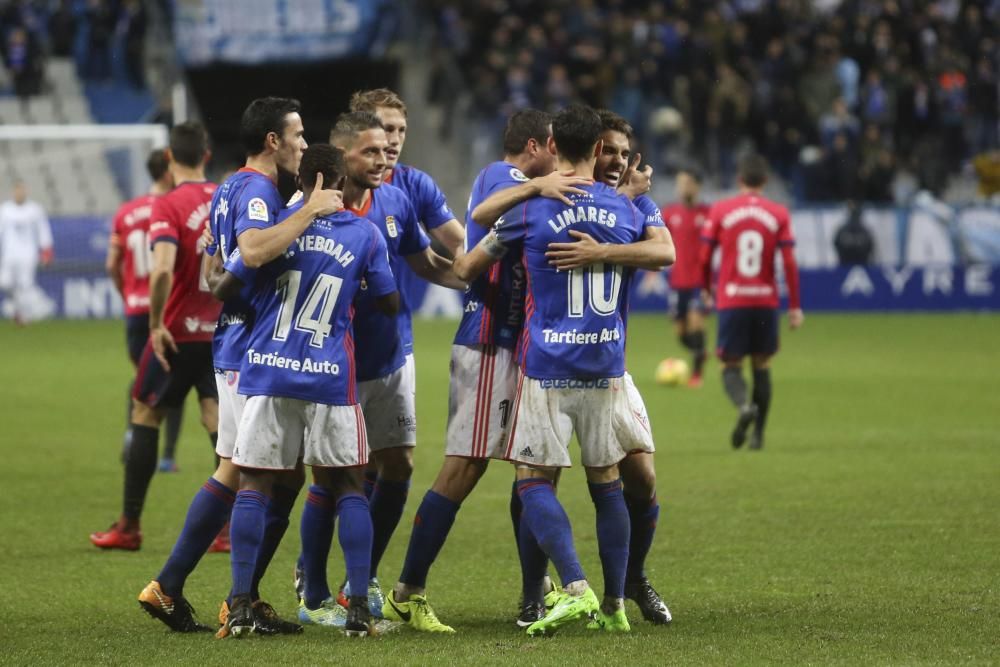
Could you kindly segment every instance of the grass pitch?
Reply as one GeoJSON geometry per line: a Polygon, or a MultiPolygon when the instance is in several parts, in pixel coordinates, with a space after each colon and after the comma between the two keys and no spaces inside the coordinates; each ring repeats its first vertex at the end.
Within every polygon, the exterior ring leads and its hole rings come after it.
{"type": "MultiPolygon", "coordinates": [[[[145,542],[140,553],[100,552],[88,544],[87,533],[105,527],[119,514],[122,472],[119,461],[128,375],[121,322],[51,322],[20,330],[0,322],[0,498],[0,664],[142,663],[233,664],[448,664],[529,662],[533,664],[994,663],[1000,653],[1000,371],[998,316],[812,316],[801,331],[785,335],[774,369],[775,395],[764,452],[731,451],[727,441],[734,414],[725,400],[713,362],[701,391],[661,388],[651,382],[656,362],[666,356],[683,356],[662,316],[630,319],[629,365],[647,401],[655,434],[662,514],[648,572],[675,614],[672,627],[651,627],[629,602],[634,631],[628,636],[590,635],[580,626],[547,640],[529,640],[512,625],[520,582],[507,510],[511,470],[496,463],[462,510],[429,580],[429,596],[443,620],[459,630],[454,637],[428,637],[404,630],[378,639],[356,641],[313,627],[299,637],[219,642],[209,637],[174,635],[140,611],[134,597],[159,569],[180,529],[188,502],[211,469],[209,446],[191,403],[179,451],[180,473],[155,477],[144,517],[145,542]]],[[[379,574],[388,586],[399,572],[413,513],[439,467],[443,445],[451,322],[420,322],[416,325],[420,438],[413,486],[406,513],[379,574]]],[[[591,505],[579,467],[566,473],[561,489],[585,569],[601,588],[591,505]]],[[[186,591],[203,621],[211,620],[228,587],[228,557],[209,554],[189,582],[186,591]]],[[[291,575],[298,544],[299,502],[292,526],[261,589],[282,614],[294,615],[291,575]]],[[[342,564],[334,546],[331,580],[339,579],[342,564]]]]}

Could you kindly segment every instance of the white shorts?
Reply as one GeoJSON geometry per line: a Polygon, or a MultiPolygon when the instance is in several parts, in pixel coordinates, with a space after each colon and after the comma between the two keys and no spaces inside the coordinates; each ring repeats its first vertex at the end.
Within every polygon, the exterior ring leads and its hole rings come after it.
{"type": "Polygon", "coordinates": [[[454,345],[452,349],[446,455],[479,458],[505,459],[508,430],[518,383],[519,371],[511,350],[493,345],[454,345]]]}
{"type": "Polygon", "coordinates": [[[522,377],[519,386],[506,456],[514,462],[543,467],[567,467],[571,465],[568,447],[574,431],[580,444],[582,464],[586,467],[607,467],[618,463],[631,452],[655,452],[645,406],[630,376],[627,372],[623,377],[604,379],[541,380],[522,377]]]}
{"type": "Polygon", "coordinates": [[[367,444],[364,418],[359,405],[329,405],[282,397],[253,396],[247,398],[242,414],[232,458],[233,464],[249,468],[282,470],[294,468],[300,458],[308,465],[328,467],[349,467],[367,464],[367,444]]]}
{"type": "Polygon", "coordinates": [[[35,284],[35,276],[38,262],[33,259],[11,258],[0,259],[0,290],[27,290],[35,284]]]}
{"type": "Polygon", "coordinates": [[[402,446],[411,447],[416,446],[415,373],[414,355],[410,354],[402,367],[384,377],[357,383],[357,395],[364,415],[370,449],[374,451],[402,446]]]}
{"type": "Polygon", "coordinates": [[[218,396],[218,423],[216,453],[220,458],[232,459],[235,446],[239,425],[247,396],[238,393],[239,379],[239,371],[217,369],[214,370],[218,396]]]}

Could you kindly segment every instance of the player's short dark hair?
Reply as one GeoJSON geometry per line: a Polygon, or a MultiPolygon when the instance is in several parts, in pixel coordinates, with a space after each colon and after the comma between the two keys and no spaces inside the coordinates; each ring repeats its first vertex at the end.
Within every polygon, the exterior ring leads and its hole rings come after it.
{"type": "Polygon", "coordinates": [[[596,111],[591,107],[581,104],[572,104],[555,114],[552,124],[552,133],[558,154],[564,159],[573,162],[579,162],[592,157],[594,146],[599,140],[603,130],[601,120],[596,111]]]}
{"type": "Polygon", "coordinates": [[[286,123],[286,116],[291,113],[300,113],[301,105],[299,101],[291,98],[269,97],[254,99],[246,108],[242,114],[240,126],[240,141],[247,156],[257,155],[263,152],[265,139],[269,133],[275,133],[280,137],[283,133],[286,123]]]}
{"type": "Polygon", "coordinates": [[[550,113],[534,109],[521,109],[512,114],[508,120],[503,137],[503,150],[505,155],[518,155],[524,150],[529,140],[533,139],[544,147],[551,133],[550,128],[552,121],[552,117],[550,113]]]}
{"type": "Polygon", "coordinates": [[[397,93],[387,88],[379,88],[362,91],[356,91],[352,96],[349,103],[349,108],[351,112],[365,111],[373,113],[379,108],[391,108],[398,109],[405,117],[407,114],[407,109],[405,104],[397,93]]]}
{"type": "Polygon", "coordinates": [[[299,175],[301,183],[304,188],[315,188],[317,173],[323,173],[324,189],[334,189],[346,172],[343,150],[329,144],[316,143],[309,146],[304,153],[300,162],[299,175]]]}
{"type": "Polygon", "coordinates": [[[208,150],[208,138],[207,133],[203,125],[196,121],[188,121],[177,125],[171,129],[169,140],[170,151],[174,161],[186,167],[195,168],[200,167],[208,150]]]}
{"type": "Polygon", "coordinates": [[[372,111],[352,111],[339,115],[330,133],[330,143],[335,145],[343,143],[350,143],[358,134],[367,130],[384,127],[381,121],[372,111]]]}
{"type": "Polygon", "coordinates": [[[630,140],[634,138],[634,131],[631,125],[623,117],[618,114],[606,109],[599,109],[597,112],[602,124],[602,131],[613,131],[622,133],[630,140]]]}
{"type": "Polygon", "coordinates": [[[169,166],[169,159],[166,150],[161,148],[152,150],[147,159],[146,166],[149,176],[153,182],[159,181],[167,173],[169,166]]]}
{"type": "Polygon", "coordinates": [[[750,153],[740,159],[738,167],[738,178],[740,182],[749,187],[754,188],[762,187],[768,181],[768,163],[764,157],[756,153],[750,153]]]}
{"type": "Polygon", "coordinates": [[[686,174],[693,179],[696,183],[701,184],[703,180],[702,172],[697,167],[691,166],[681,166],[676,171],[676,175],[686,174]]]}

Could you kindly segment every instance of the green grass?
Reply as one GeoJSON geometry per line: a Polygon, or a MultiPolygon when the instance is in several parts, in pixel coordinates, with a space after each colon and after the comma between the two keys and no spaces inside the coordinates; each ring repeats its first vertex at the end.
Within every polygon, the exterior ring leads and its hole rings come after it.
{"type": "MultiPolygon", "coordinates": [[[[681,354],[663,318],[636,317],[630,322],[630,367],[647,401],[656,437],[662,520],[647,570],[675,614],[672,627],[650,627],[630,604],[634,633],[625,637],[593,636],[573,627],[550,640],[530,640],[510,623],[518,599],[519,579],[507,509],[511,470],[496,463],[465,506],[429,579],[431,599],[442,618],[458,629],[456,637],[426,637],[405,631],[359,643],[311,627],[300,637],[220,642],[204,636],[172,635],[140,611],[134,596],[158,571],[181,526],[188,501],[210,470],[209,444],[191,409],[179,449],[180,474],[155,477],[144,518],[145,545],[139,553],[103,553],[90,546],[86,534],[105,527],[118,515],[121,492],[120,448],[124,392],[129,376],[120,323],[54,322],[23,329],[0,323],[0,526],[0,664],[104,663],[279,664],[454,664],[483,663],[671,664],[992,663],[1000,653],[1000,361],[997,351],[1000,317],[964,316],[812,316],[802,331],[786,335],[774,368],[775,395],[766,450],[731,452],[727,438],[733,417],[712,364],[703,390],[666,389],[650,382],[657,360],[681,354]]],[[[388,585],[399,571],[413,512],[440,465],[446,413],[448,353],[454,322],[419,322],[417,328],[420,434],[413,488],[404,518],[379,574],[388,585]]],[[[561,489],[585,569],[600,583],[592,510],[579,466],[565,474],[561,489]]],[[[204,620],[212,619],[228,586],[228,558],[210,554],[189,581],[187,593],[204,620]]],[[[294,522],[262,588],[281,613],[293,614],[290,575],[299,540],[294,522]]],[[[335,554],[332,579],[343,567],[335,554]]]]}

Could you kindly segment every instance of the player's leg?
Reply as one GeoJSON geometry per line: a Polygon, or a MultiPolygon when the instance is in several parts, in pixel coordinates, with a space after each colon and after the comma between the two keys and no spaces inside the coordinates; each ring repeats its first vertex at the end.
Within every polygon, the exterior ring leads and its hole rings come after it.
{"type": "MultiPolygon", "coordinates": [[[[408,495],[413,468],[412,450],[416,443],[415,368],[412,354],[407,356],[404,366],[385,377],[369,382],[359,383],[358,392],[363,408],[371,459],[377,464],[378,476],[369,499],[373,525],[373,539],[369,598],[374,616],[381,616],[382,593],[377,580],[378,566],[402,515],[408,495]]],[[[350,595],[350,590],[345,588],[345,595],[350,595]]]]}
{"type": "Polygon", "coordinates": [[[688,309],[686,317],[686,335],[689,348],[693,354],[692,375],[689,385],[695,387],[701,386],[704,365],[707,357],[705,331],[704,316],[700,300],[697,295],[697,291],[692,290],[693,294],[688,309]]]}
{"type": "Polygon", "coordinates": [[[169,373],[159,364],[148,341],[141,356],[136,379],[131,418],[126,438],[129,444],[124,469],[124,490],[123,509],[120,519],[108,530],[90,534],[92,544],[101,548],[136,550],[141,546],[140,518],[150,482],[156,469],[159,428],[163,418],[163,407],[181,404],[190,386],[178,380],[178,373],[169,373]]]}
{"type": "MultiPolygon", "coordinates": [[[[156,578],[145,587],[138,597],[140,605],[152,616],[162,621],[175,631],[186,632],[210,631],[212,629],[197,622],[194,618],[190,607],[183,595],[184,584],[223,527],[228,522],[239,485],[239,469],[231,462],[231,448],[228,456],[222,458],[216,470],[195,495],[189,507],[182,530],[164,566],[156,578]]],[[[225,602],[225,611],[228,618],[229,604],[225,602]]]]}
{"type": "Polygon", "coordinates": [[[267,509],[279,471],[294,471],[299,458],[305,429],[305,402],[294,399],[259,396],[247,398],[240,423],[232,460],[240,469],[240,489],[236,495],[230,521],[232,580],[232,602],[227,622],[229,633],[236,638],[251,633],[273,634],[278,630],[259,615],[259,610],[254,607],[253,591],[257,561],[265,535],[267,520],[267,509]]]}
{"type": "Polygon", "coordinates": [[[183,405],[175,408],[170,408],[165,410],[163,452],[158,465],[159,472],[177,472],[178,468],[176,462],[176,448],[179,438],[183,421],[183,405]]]}
{"type": "Polygon", "coordinates": [[[32,298],[35,292],[35,274],[37,266],[37,262],[27,258],[15,264],[14,286],[13,297],[15,313],[15,322],[21,325],[26,325],[36,317],[32,304],[32,298]]]}
{"type": "MultiPolygon", "coordinates": [[[[626,575],[628,570],[631,533],[631,521],[624,493],[619,464],[633,451],[652,453],[654,449],[648,419],[643,401],[628,374],[607,380],[607,386],[577,392],[573,399],[573,419],[581,450],[581,460],[586,470],[589,490],[596,512],[596,528],[599,552],[604,578],[604,597],[595,621],[590,628],[623,633],[630,629],[624,606],[626,575]]],[[[633,473],[633,483],[641,476],[633,473]]]]}
{"type": "Polygon", "coordinates": [[[742,372],[744,358],[750,353],[752,331],[751,327],[752,317],[748,309],[726,309],[719,312],[718,354],[723,364],[722,376],[723,386],[727,396],[739,412],[731,437],[731,443],[734,448],[739,448],[745,443],[747,430],[756,417],[757,407],[749,400],[747,386],[742,372]]]}
{"type": "MultiPolygon", "coordinates": [[[[142,314],[127,316],[125,329],[126,337],[126,349],[133,367],[137,373],[144,348],[149,337],[148,320],[148,314],[142,314]]],[[[132,396],[135,388],[136,376],[132,377],[128,386],[125,419],[126,428],[122,443],[121,462],[125,463],[128,451],[131,432],[129,426],[131,419],[133,400],[132,396]]]]}
{"type": "Polygon", "coordinates": [[[660,512],[656,489],[656,478],[653,454],[645,451],[636,451],[631,453],[619,464],[630,523],[630,536],[628,562],[626,572],[625,597],[636,602],[645,619],[654,623],[669,623],[672,619],[668,608],[650,582],[645,572],[645,561],[654,540],[660,512]]]}
{"type": "Polygon", "coordinates": [[[558,469],[571,465],[567,448],[573,432],[573,420],[567,408],[572,408],[577,390],[545,389],[540,381],[522,377],[514,407],[507,456],[516,466],[516,486],[523,508],[520,532],[529,531],[557,570],[563,589],[547,616],[527,627],[527,633],[532,636],[550,634],[562,625],[594,613],[599,603],[585,576],[575,549],[569,518],[556,496],[554,483],[558,469]]]}
{"type": "MultiPolygon", "coordinates": [[[[314,562],[311,555],[316,552],[312,545],[303,544],[306,555],[307,597],[315,596],[314,582],[324,579],[324,599],[317,610],[307,610],[304,604],[300,604],[300,617],[303,621],[343,627],[349,636],[364,636],[372,632],[373,624],[368,602],[367,588],[370,577],[371,552],[373,536],[371,513],[363,489],[362,471],[368,455],[367,439],[364,418],[359,405],[341,406],[310,404],[306,412],[306,430],[304,440],[305,462],[312,466],[316,484],[334,504],[334,512],[340,517],[339,540],[344,556],[349,585],[356,592],[349,597],[346,613],[333,599],[325,582],[325,576],[318,571],[326,569],[326,561],[314,562]]],[[[327,552],[332,538],[332,516],[329,532],[322,536],[327,552]]]]}
{"type": "Polygon", "coordinates": [[[770,368],[771,359],[778,349],[779,339],[779,314],[777,309],[759,309],[756,314],[751,352],[753,375],[752,401],[756,409],[756,417],[750,440],[750,448],[755,450],[762,449],[764,440],[764,431],[771,401],[772,391],[770,368]]]}
{"type": "Polygon", "coordinates": [[[408,600],[412,595],[424,595],[427,576],[432,565],[446,540],[462,502],[466,499],[487,469],[488,459],[447,456],[432,487],[425,495],[416,513],[402,572],[394,591],[396,599],[402,601],[408,600]]]}
{"type": "Polygon", "coordinates": [[[397,601],[408,601],[412,596],[424,594],[428,572],[444,544],[460,507],[484,474],[490,457],[502,458],[505,450],[506,431],[515,392],[518,373],[511,351],[494,345],[480,346],[455,345],[452,349],[446,451],[445,460],[432,487],[425,495],[417,511],[401,575],[393,593],[397,601]]]}

